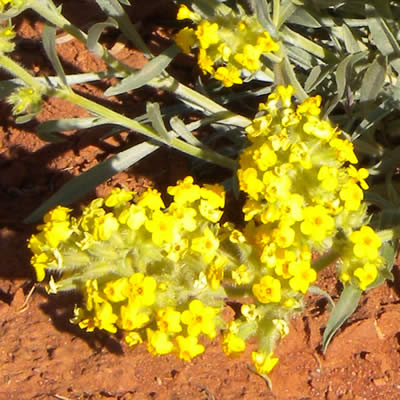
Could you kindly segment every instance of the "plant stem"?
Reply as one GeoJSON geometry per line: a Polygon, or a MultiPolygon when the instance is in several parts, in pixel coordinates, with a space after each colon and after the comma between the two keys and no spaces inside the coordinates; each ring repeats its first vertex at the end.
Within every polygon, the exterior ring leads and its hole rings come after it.
{"type": "Polygon", "coordinates": [[[205,148],[200,148],[192,145],[170,135],[170,139],[168,140],[157,134],[152,128],[107,108],[97,103],[77,94],[72,91],[63,89],[58,89],[54,94],[55,96],[69,101],[86,109],[96,115],[106,119],[112,124],[119,125],[140,133],[151,139],[176,149],[190,155],[201,159],[205,161],[211,162],[222,167],[234,170],[238,167],[236,161],[205,148]]]}
{"type": "Polygon", "coordinates": [[[36,80],[34,76],[33,76],[22,67],[16,62],[9,57],[4,54],[0,54],[0,66],[6,70],[11,74],[20,78],[28,86],[38,90],[40,92],[45,92],[45,87],[36,80]]]}

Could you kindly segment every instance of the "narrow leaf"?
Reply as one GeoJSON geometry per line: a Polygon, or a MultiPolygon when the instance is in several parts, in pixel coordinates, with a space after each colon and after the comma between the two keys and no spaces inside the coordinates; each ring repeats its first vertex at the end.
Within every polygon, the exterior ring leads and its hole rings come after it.
{"type": "Polygon", "coordinates": [[[189,129],[179,117],[175,116],[174,117],[170,119],[170,124],[172,129],[188,143],[198,147],[202,147],[202,143],[195,137],[189,129]]]}
{"type": "Polygon", "coordinates": [[[118,25],[114,18],[108,17],[108,18],[105,22],[97,23],[90,27],[88,31],[88,33],[86,43],[88,49],[93,52],[96,53],[97,44],[100,37],[103,32],[107,27],[111,27],[118,28],[118,25]]]}
{"type": "Polygon", "coordinates": [[[387,56],[395,54],[400,55],[400,47],[398,42],[384,18],[382,18],[374,7],[366,3],[365,5],[366,11],[368,18],[368,25],[371,32],[372,38],[375,44],[379,50],[383,55],[387,56]]]}
{"type": "Polygon", "coordinates": [[[159,104],[158,103],[154,103],[148,102],[146,105],[146,111],[150,121],[155,131],[168,142],[172,141],[171,140],[171,135],[167,130],[164,124],[160,110],[159,104]]]}
{"type": "Polygon", "coordinates": [[[73,130],[77,130],[86,129],[100,125],[108,123],[108,121],[97,117],[87,117],[85,118],[77,118],[61,119],[45,121],[43,122],[36,128],[36,132],[40,134],[46,133],[59,132],[73,130]]]}
{"type": "Polygon", "coordinates": [[[56,27],[45,24],[42,35],[42,41],[45,52],[51,63],[57,75],[60,79],[62,83],[65,87],[68,87],[66,76],[65,74],[57,53],[55,40],[56,36],[56,27]]]}
{"type": "Polygon", "coordinates": [[[330,316],[322,338],[323,353],[325,353],[330,342],[335,334],[349,317],[353,314],[357,307],[362,293],[360,289],[355,287],[351,285],[347,285],[343,290],[341,294],[338,302],[332,312],[330,316]]]}
{"type": "Polygon", "coordinates": [[[52,196],[47,200],[24,220],[25,223],[33,223],[38,221],[50,209],[58,205],[69,205],[78,200],[96,188],[96,186],[104,182],[115,174],[124,170],[156,150],[159,146],[145,142],[143,142],[107,159],[84,173],[72,179],[64,185],[52,196]]]}
{"type": "Polygon", "coordinates": [[[154,58],[145,65],[140,71],[129,76],[123,79],[116,85],[107,89],[104,93],[107,96],[117,95],[132,90],[136,89],[143,86],[155,77],[159,76],[170,63],[173,59],[180,51],[177,46],[173,45],[167,49],[158,56],[154,58]]]}
{"type": "Polygon", "coordinates": [[[141,37],[132,23],[129,17],[121,5],[117,0],[96,0],[97,3],[102,10],[109,16],[114,18],[117,22],[123,34],[141,51],[148,57],[152,56],[147,46],[141,37]]]}
{"type": "Polygon", "coordinates": [[[367,70],[362,80],[360,91],[360,102],[368,102],[373,101],[376,99],[382,88],[385,80],[386,71],[386,67],[385,58],[381,56],[377,56],[374,60],[370,65],[367,70]]]}

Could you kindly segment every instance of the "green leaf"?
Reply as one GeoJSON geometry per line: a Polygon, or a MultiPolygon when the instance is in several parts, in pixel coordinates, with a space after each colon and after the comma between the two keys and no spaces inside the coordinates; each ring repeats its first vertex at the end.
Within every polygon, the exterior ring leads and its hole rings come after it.
{"type": "Polygon", "coordinates": [[[322,338],[323,353],[325,353],[330,342],[335,334],[349,317],[353,314],[357,307],[362,293],[361,289],[355,287],[351,285],[347,285],[343,290],[341,294],[338,302],[332,312],[330,316],[322,338]]]}
{"type": "Polygon", "coordinates": [[[311,28],[320,28],[321,26],[320,22],[311,14],[303,7],[297,7],[293,14],[288,18],[288,22],[294,24],[311,28]]]}
{"type": "Polygon", "coordinates": [[[326,104],[324,112],[324,117],[328,116],[330,113],[342,99],[346,88],[349,84],[350,72],[353,65],[362,59],[366,57],[366,53],[362,52],[360,53],[350,54],[343,59],[339,64],[336,71],[335,76],[337,87],[336,94],[333,99],[326,104]]]}
{"type": "Polygon", "coordinates": [[[51,63],[57,75],[60,79],[63,86],[68,87],[66,76],[65,74],[57,53],[55,40],[56,34],[56,27],[45,24],[42,35],[42,41],[45,52],[51,63]]]}
{"type": "Polygon", "coordinates": [[[140,36],[135,27],[132,23],[129,17],[123,8],[117,0],[96,0],[97,3],[102,10],[109,16],[114,18],[117,22],[119,27],[124,35],[136,46],[138,50],[142,51],[144,55],[150,58],[152,57],[151,53],[143,40],[140,36]]]}
{"type": "Polygon", "coordinates": [[[180,51],[176,45],[172,45],[158,56],[149,61],[140,71],[129,76],[123,79],[116,85],[107,89],[104,93],[107,96],[117,95],[132,90],[139,88],[147,84],[151,80],[159,76],[170,63],[173,59],[180,51]]]}
{"type": "Polygon", "coordinates": [[[75,177],[65,184],[53,195],[27,217],[23,223],[34,223],[41,219],[44,214],[49,210],[60,204],[63,205],[69,205],[78,200],[96,188],[96,186],[102,183],[117,173],[121,172],[148,155],[158,149],[159,146],[145,142],[143,142],[107,159],[84,173],[75,177]]]}
{"type": "Polygon", "coordinates": [[[394,55],[392,54],[400,55],[400,47],[398,41],[384,18],[381,17],[376,9],[370,4],[366,3],[365,7],[368,18],[368,25],[371,32],[372,38],[375,44],[381,53],[385,56],[394,55]]]}
{"type": "Polygon", "coordinates": [[[40,124],[37,128],[37,132],[41,133],[56,132],[72,130],[77,130],[86,129],[97,126],[109,123],[107,120],[96,117],[86,117],[82,118],[73,118],[52,120],[46,121],[40,124]]]}
{"type": "Polygon", "coordinates": [[[97,23],[89,28],[86,43],[87,48],[91,51],[95,53],[96,53],[96,49],[97,48],[98,41],[105,28],[110,27],[118,28],[118,25],[116,21],[112,17],[108,17],[108,18],[105,22],[97,23]]]}
{"type": "Polygon", "coordinates": [[[189,129],[179,117],[175,116],[169,120],[170,124],[170,125],[173,130],[188,143],[193,145],[199,147],[199,148],[203,146],[201,142],[195,137],[189,129]]]}
{"type": "Polygon", "coordinates": [[[146,111],[150,121],[155,131],[168,142],[171,142],[172,135],[168,132],[164,124],[161,113],[160,108],[158,103],[155,103],[147,102],[146,107],[146,111]]]}
{"type": "Polygon", "coordinates": [[[263,1],[256,1],[255,8],[257,17],[261,25],[271,36],[274,40],[277,40],[279,36],[276,28],[271,19],[270,14],[270,6],[269,2],[263,1]]]}
{"type": "Polygon", "coordinates": [[[371,102],[375,100],[382,89],[385,80],[386,72],[386,62],[385,57],[377,56],[368,68],[362,80],[360,91],[360,102],[371,102]]]}

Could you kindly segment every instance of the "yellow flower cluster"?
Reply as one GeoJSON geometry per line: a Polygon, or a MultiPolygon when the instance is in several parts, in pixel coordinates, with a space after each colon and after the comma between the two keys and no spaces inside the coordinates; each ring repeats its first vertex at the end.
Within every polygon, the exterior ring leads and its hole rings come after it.
{"type": "Polygon", "coordinates": [[[363,226],[367,220],[363,189],[367,189],[368,171],[363,168],[357,169],[352,165],[358,162],[351,142],[341,136],[341,132],[326,121],[319,118],[321,96],[312,97],[297,106],[292,103],[293,87],[278,86],[265,103],[259,105],[260,112],[246,130],[250,145],[241,154],[238,175],[240,189],[247,193],[248,198],[243,208],[245,219],[248,223],[245,229],[246,238],[257,248],[262,262],[269,268],[269,273],[252,289],[259,301],[266,301],[266,292],[271,300],[279,301],[279,285],[288,283],[292,289],[304,293],[316,278],[316,273],[311,267],[312,251],[321,252],[331,249],[336,242],[339,232],[345,235],[354,245],[354,257],[358,259],[358,263],[347,263],[346,273],[341,276],[350,280],[348,264],[358,267],[352,270],[362,290],[377,278],[377,269],[382,264],[378,255],[380,240],[371,227],[363,226]],[[370,264],[359,265],[367,259],[376,262],[372,268],[370,264]],[[367,247],[374,256],[366,257],[367,247]]]}
{"type": "Polygon", "coordinates": [[[224,294],[220,285],[228,259],[219,249],[220,243],[218,238],[219,224],[225,201],[225,193],[221,185],[195,185],[191,176],[168,188],[168,193],[174,197],[167,210],[158,190],[150,189],[138,196],[134,193],[116,188],[105,199],[97,198],[84,208],[80,217],[72,217],[70,208],[59,206],[45,215],[43,224],[38,227],[39,233],[31,236],[29,246],[33,253],[31,261],[39,281],[43,280],[47,270],[51,275],[48,289],[50,293],[74,289],[80,289],[84,295],[84,307],[76,307],[73,322],[87,330],[101,329],[113,333],[119,328],[127,332],[126,341],[130,346],[142,342],[146,336],[149,351],[155,355],[176,352],[181,359],[189,360],[205,350],[197,339],[202,333],[214,339],[223,303],[220,299],[224,294]],[[191,300],[198,293],[198,298],[191,300]],[[209,297],[208,292],[215,294],[209,297]]]}
{"type": "Polygon", "coordinates": [[[279,360],[272,354],[276,341],[288,334],[288,322],[291,316],[302,309],[304,295],[317,275],[311,264],[312,254],[334,249],[340,254],[340,279],[365,289],[374,282],[383,263],[379,255],[381,244],[378,234],[366,224],[366,205],[362,197],[369,171],[353,167],[357,160],[351,142],[341,137],[339,131],[319,118],[321,97],[313,97],[296,106],[292,102],[293,87],[278,86],[265,103],[259,105],[260,112],[246,130],[250,144],[241,154],[238,175],[240,187],[248,196],[243,208],[246,225],[242,232],[229,222],[220,223],[225,203],[225,191],[221,185],[196,185],[190,175],[166,190],[172,199],[167,208],[158,190],[150,189],[139,195],[116,187],[106,198],[97,198],[84,208],[79,217],[71,216],[71,209],[60,206],[46,214],[37,234],[30,237],[29,246],[33,253],[31,261],[40,282],[50,273],[49,293],[77,289],[84,294],[84,305],[75,307],[75,315],[72,321],[88,332],[98,328],[114,334],[118,329],[125,331],[125,340],[131,346],[145,342],[148,350],[155,355],[174,353],[183,360],[190,360],[205,350],[199,339],[203,335],[215,339],[218,329],[223,329],[222,348],[227,355],[237,355],[245,350],[247,340],[253,336],[259,339],[258,349],[251,354],[257,372],[268,374],[279,360]],[[225,323],[222,317],[225,299],[230,297],[252,299],[231,322],[225,323]]]}
{"type": "Polygon", "coordinates": [[[242,83],[242,73],[245,69],[249,75],[263,69],[260,59],[262,54],[279,51],[279,46],[262,27],[255,16],[248,16],[238,7],[238,13],[232,11],[227,15],[219,15],[217,10],[213,20],[205,20],[198,14],[188,9],[185,5],[181,5],[177,16],[177,20],[190,20],[197,25],[196,29],[190,27],[186,27],[179,31],[175,38],[176,43],[182,48],[185,53],[189,53],[193,47],[198,47],[198,64],[204,74],[208,73],[228,87],[242,83]]]}

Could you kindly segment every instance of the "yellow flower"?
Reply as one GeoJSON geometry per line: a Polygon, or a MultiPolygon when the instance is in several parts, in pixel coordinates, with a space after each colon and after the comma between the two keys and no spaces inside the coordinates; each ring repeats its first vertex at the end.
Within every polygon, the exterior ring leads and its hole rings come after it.
{"type": "Polygon", "coordinates": [[[329,143],[332,148],[336,150],[336,154],[338,159],[340,162],[344,162],[348,161],[353,164],[354,164],[358,163],[358,159],[354,153],[354,148],[353,143],[347,140],[345,140],[337,138],[333,138],[329,143]]]}
{"type": "Polygon", "coordinates": [[[220,40],[218,32],[219,27],[217,23],[211,23],[208,21],[204,21],[199,24],[195,33],[200,43],[201,48],[206,49],[211,45],[218,43],[220,40]]]}
{"type": "Polygon", "coordinates": [[[38,282],[42,281],[45,277],[45,271],[48,267],[50,262],[54,259],[50,259],[47,254],[43,252],[44,253],[34,254],[31,259],[31,263],[35,270],[36,274],[36,278],[38,282]]]}
{"type": "Polygon", "coordinates": [[[128,331],[132,331],[144,327],[150,320],[149,316],[145,313],[140,311],[136,304],[129,302],[128,305],[121,306],[120,311],[120,319],[118,324],[120,328],[128,331]]]}
{"type": "Polygon", "coordinates": [[[155,292],[157,284],[154,278],[150,276],[145,276],[141,273],[134,273],[129,279],[129,285],[126,289],[126,293],[124,293],[135,306],[148,306],[152,305],[155,301],[155,292]]]}
{"type": "Polygon", "coordinates": [[[275,152],[271,146],[268,142],[264,142],[261,146],[257,146],[253,153],[253,159],[257,165],[258,169],[261,171],[265,171],[269,168],[275,165],[277,161],[277,156],[275,152]]]}
{"type": "Polygon", "coordinates": [[[239,267],[232,271],[232,278],[237,285],[249,284],[250,280],[250,274],[248,269],[246,265],[242,264],[239,267]]]}
{"type": "Polygon", "coordinates": [[[213,68],[214,63],[210,56],[208,55],[206,50],[205,50],[201,48],[199,49],[198,58],[198,64],[204,74],[208,73],[210,74],[214,74],[214,66],[213,68]]]}
{"type": "Polygon", "coordinates": [[[176,218],[159,210],[155,210],[153,214],[151,220],[146,220],[145,225],[146,229],[152,234],[152,240],[156,245],[161,246],[165,242],[169,243],[173,241],[175,233],[176,222],[177,222],[176,218]]]}
{"type": "Polygon", "coordinates": [[[245,44],[243,48],[243,53],[239,53],[235,54],[234,59],[245,68],[249,71],[252,72],[256,71],[260,69],[260,64],[259,59],[262,52],[260,48],[249,44],[245,44]]]}
{"type": "Polygon", "coordinates": [[[354,211],[358,210],[364,197],[364,194],[362,190],[356,183],[352,182],[347,182],[342,188],[339,194],[340,199],[344,201],[344,206],[347,210],[354,211]]]}
{"type": "Polygon", "coordinates": [[[371,227],[367,226],[362,226],[360,230],[352,232],[349,238],[352,243],[354,243],[353,251],[357,258],[362,258],[366,257],[370,260],[374,260],[378,258],[379,254],[379,250],[382,243],[379,237],[371,227]]]}
{"type": "Polygon", "coordinates": [[[191,19],[193,21],[199,21],[201,18],[198,14],[190,10],[187,6],[182,4],[179,9],[177,15],[177,20],[191,19]]]}
{"type": "Polygon", "coordinates": [[[204,352],[205,349],[204,346],[198,343],[198,338],[192,336],[184,337],[180,335],[176,337],[176,341],[178,345],[178,354],[179,358],[185,361],[189,361],[198,355],[204,352]]]}
{"type": "Polygon", "coordinates": [[[221,43],[218,47],[218,51],[225,62],[229,62],[229,58],[232,53],[232,49],[225,43],[221,43]]]}
{"type": "Polygon", "coordinates": [[[239,84],[243,83],[242,79],[240,77],[240,72],[237,68],[233,66],[229,66],[227,67],[221,66],[216,70],[214,74],[214,78],[220,81],[224,84],[225,87],[230,87],[234,85],[232,84],[239,84]]]}
{"type": "Polygon", "coordinates": [[[335,130],[328,121],[322,120],[317,117],[313,116],[309,116],[307,121],[303,127],[304,132],[310,135],[312,135],[324,141],[328,141],[332,139],[336,134],[335,130]]]}
{"type": "Polygon", "coordinates": [[[292,85],[284,86],[279,84],[276,88],[276,92],[279,96],[282,102],[283,107],[288,108],[290,107],[292,103],[291,99],[295,91],[292,85]]]}
{"type": "Polygon", "coordinates": [[[338,186],[338,175],[339,171],[338,168],[334,167],[330,167],[326,165],[323,165],[320,169],[317,177],[320,182],[321,180],[321,185],[325,190],[329,192],[333,192],[338,186]]]}
{"type": "Polygon", "coordinates": [[[244,340],[240,337],[236,335],[232,332],[228,331],[223,334],[222,344],[222,348],[225,354],[228,355],[236,355],[243,352],[245,350],[246,344],[244,340]]]}
{"type": "Polygon", "coordinates": [[[304,219],[300,226],[301,232],[306,235],[311,237],[314,241],[319,242],[323,241],[326,237],[332,234],[335,227],[335,223],[333,218],[329,215],[326,209],[320,205],[315,206],[311,206],[307,207],[303,210],[304,219]]]}
{"type": "Polygon", "coordinates": [[[291,179],[287,175],[281,176],[276,175],[273,171],[266,171],[263,175],[263,182],[265,186],[264,192],[266,200],[272,203],[276,202],[278,200],[283,200],[287,199],[290,195],[290,190],[292,183],[291,179]]]}
{"type": "Polygon", "coordinates": [[[181,321],[186,325],[189,336],[197,336],[201,333],[205,334],[211,338],[215,338],[216,334],[214,319],[218,312],[218,309],[211,307],[205,306],[200,300],[196,299],[191,301],[189,305],[189,309],[182,312],[181,317],[181,321]]]}
{"type": "Polygon", "coordinates": [[[134,331],[130,331],[125,337],[125,340],[127,344],[131,347],[135,346],[143,342],[143,340],[140,335],[140,334],[134,331]]]}
{"type": "Polygon", "coordinates": [[[289,162],[292,163],[299,163],[303,169],[311,169],[312,167],[312,162],[309,150],[304,142],[299,142],[301,143],[295,143],[291,145],[290,151],[289,162]]]}
{"type": "Polygon", "coordinates": [[[65,207],[58,205],[60,206],[58,206],[52,210],[51,210],[44,215],[43,219],[45,223],[52,222],[63,222],[68,220],[69,218],[69,214],[72,210],[72,209],[65,207]]]}
{"type": "Polygon", "coordinates": [[[225,191],[223,186],[218,184],[210,185],[205,183],[201,189],[201,197],[206,200],[207,200],[211,207],[216,208],[223,208],[225,204],[225,191]]]}
{"type": "Polygon", "coordinates": [[[278,247],[282,248],[286,248],[290,247],[294,243],[295,237],[295,232],[290,226],[280,223],[277,228],[273,230],[273,237],[278,247]]]}
{"type": "Polygon", "coordinates": [[[213,207],[213,206],[208,200],[202,199],[200,202],[199,207],[199,211],[202,216],[206,219],[214,223],[218,222],[223,214],[223,210],[213,207]]]}
{"type": "Polygon", "coordinates": [[[157,190],[153,189],[148,189],[148,190],[142,193],[139,197],[137,201],[137,205],[141,207],[146,208],[146,207],[152,210],[159,210],[165,207],[164,203],[161,198],[161,195],[157,190]]]}
{"type": "Polygon", "coordinates": [[[174,347],[173,343],[171,342],[167,333],[159,331],[154,331],[149,328],[146,329],[147,337],[147,348],[150,353],[154,355],[162,355],[170,353],[173,351],[174,347]]]}
{"type": "Polygon", "coordinates": [[[133,198],[133,192],[122,189],[117,187],[112,190],[110,194],[106,197],[105,201],[105,205],[108,207],[117,207],[126,203],[129,201],[133,198]]]}
{"type": "Polygon", "coordinates": [[[260,312],[255,304],[243,304],[241,307],[241,313],[246,319],[249,322],[260,320],[261,318],[260,312]]]}
{"type": "Polygon", "coordinates": [[[196,218],[197,212],[194,208],[181,206],[176,203],[172,203],[169,207],[169,213],[173,215],[176,219],[178,224],[185,230],[191,232],[195,231],[197,227],[198,222],[196,218]]]}
{"type": "Polygon", "coordinates": [[[126,295],[125,295],[128,289],[129,285],[129,283],[128,278],[124,277],[115,280],[107,282],[103,290],[104,293],[108,299],[112,302],[120,302],[126,299],[126,295]]]}
{"type": "Polygon", "coordinates": [[[238,175],[240,190],[246,192],[249,196],[255,200],[258,200],[259,194],[264,190],[264,185],[262,181],[258,178],[258,174],[256,168],[248,168],[244,170],[239,168],[238,175]]]}
{"type": "Polygon", "coordinates": [[[266,352],[252,352],[252,360],[256,369],[257,372],[261,374],[267,374],[274,368],[277,363],[279,359],[280,358],[274,357],[273,358],[273,354],[271,351],[268,355],[266,352]]]}
{"type": "Polygon", "coordinates": [[[360,282],[359,284],[361,289],[361,290],[365,290],[368,286],[376,280],[378,273],[377,269],[375,264],[370,263],[366,263],[363,267],[364,268],[357,268],[354,272],[354,276],[358,278],[360,282]]]}
{"type": "Polygon", "coordinates": [[[220,286],[220,282],[223,280],[224,276],[224,267],[228,261],[227,257],[226,257],[222,255],[218,255],[212,262],[209,266],[207,273],[207,279],[212,290],[217,290],[220,286]]]}
{"type": "Polygon", "coordinates": [[[96,327],[99,329],[105,330],[111,333],[116,333],[117,329],[114,323],[117,321],[118,317],[113,311],[111,304],[105,301],[95,306],[95,315],[96,327]]]}
{"type": "Polygon", "coordinates": [[[194,238],[192,241],[191,248],[192,249],[202,254],[203,258],[206,263],[210,263],[215,256],[216,256],[216,252],[219,246],[219,240],[207,226],[203,232],[203,236],[194,238]]]}
{"type": "Polygon", "coordinates": [[[274,52],[278,51],[279,49],[279,45],[277,42],[273,41],[271,37],[268,32],[263,32],[263,34],[257,38],[257,46],[263,53],[274,52]]]}
{"type": "Polygon", "coordinates": [[[94,225],[93,236],[95,240],[109,240],[114,233],[118,230],[119,226],[119,222],[112,213],[107,213],[106,215],[97,217],[94,221],[94,225]]]}
{"type": "Polygon", "coordinates": [[[310,97],[305,100],[300,104],[298,105],[296,109],[296,113],[300,115],[305,114],[314,115],[312,116],[317,116],[319,115],[321,111],[320,107],[322,99],[321,96],[317,95],[317,96],[310,97]]]}
{"type": "Polygon", "coordinates": [[[186,27],[182,29],[175,35],[175,41],[180,48],[185,52],[183,53],[189,54],[192,48],[196,42],[196,37],[194,29],[187,27],[186,27]]]}
{"type": "Polygon", "coordinates": [[[369,174],[368,170],[364,168],[361,168],[357,170],[354,166],[350,165],[349,166],[346,170],[346,171],[355,183],[359,183],[362,189],[367,190],[369,187],[365,180],[367,178],[368,178],[369,174]]]}
{"type": "Polygon", "coordinates": [[[293,277],[290,279],[289,284],[292,289],[300,292],[304,294],[306,293],[310,284],[316,280],[317,276],[316,271],[310,267],[309,262],[305,261],[299,261],[295,262],[291,262],[289,265],[288,271],[293,277]]]}
{"type": "Polygon", "coordinates": [[[193,184],[194,180],[192,176],[187,176],[182,180],[178,180],[176,186],[169,186],[167,189],[167,193],[174,197],[174,202],[179,205],[183,205],[187,203],[191,203],[199,199],[201,191],[200,186],[193,184]]]}
{"type": "Polygon", "coordinates": [[[118,219],[119,223],[127,225],[130,229],[134,230],[138,230],[146,221],[147,217],[143,208],[135,204],[131,204],[126,208],[119,214],[118,219]]]}
{"type": "Polygon", "coordinates": [[[158,329],[163,332],[170,333],[177,333],[182,331],[182,328],[180,324],[181,312],[174,310],[171,306],[163,309],[158,309],[156,318],[158,329]]]}
{"type": "Polygon", "coordinates": [[[280,302],[281,298],[281,282],[277,279],[267,275],[262,277],[259,283],[253,285],[252,292],[256,296],[257,300],[264,304],[272,302],[276,303],[280,302]]]}

